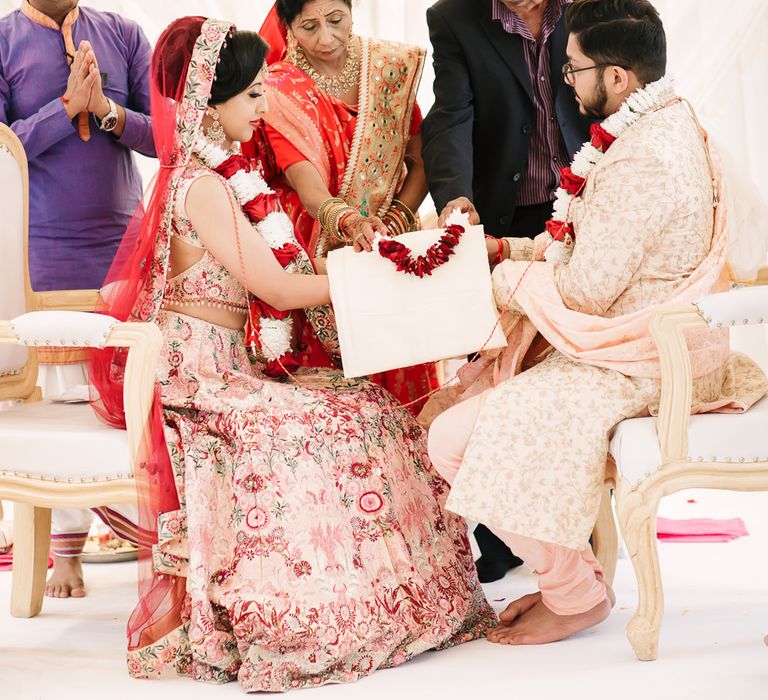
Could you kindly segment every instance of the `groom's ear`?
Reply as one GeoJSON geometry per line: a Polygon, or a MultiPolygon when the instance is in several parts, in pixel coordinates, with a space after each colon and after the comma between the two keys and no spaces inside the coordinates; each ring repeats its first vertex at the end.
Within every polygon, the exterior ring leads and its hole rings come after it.
{"type": "Polygon", "coordinates": [[[619,95],[625,93],[629,89],[632,79],[629,71],[623,67],[614,65],[607,68],[608,80],[606,81],[608,89],[619,95]]]}

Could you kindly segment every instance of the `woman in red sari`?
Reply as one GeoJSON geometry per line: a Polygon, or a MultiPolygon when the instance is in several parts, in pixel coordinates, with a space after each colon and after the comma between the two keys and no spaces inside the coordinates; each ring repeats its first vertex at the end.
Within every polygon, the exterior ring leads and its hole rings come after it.
{"type": "MultiPolygon", "coordinates": [[[[347,244],[368,250],[375,234],[394,235],[421,228],[415,213],[428,192],[421,155],[420,112],[415,98],[426,54],[422,48],[358,37],[352,33],[351,0],[278,0],[260,32],[270,44],[270,106],[265,131],[253,141],[262,153],[267,142],[274,156],[274,172],[265,173],[273,188],[282,192],[282,206],[295,224],[297,238],[320,267],[329,249],[347,244]]],[[[435,365],[429,364],[386,372],[371,378],[408,405],[438,386],[435,365]]],[[[330,366],[339,363],[317,340],[331,329],[306,327],[303,334],[301,363],[313,366],[330,366]]],[[[423,404],[422,400],[408,407],[416,414],[423,404]]]]}

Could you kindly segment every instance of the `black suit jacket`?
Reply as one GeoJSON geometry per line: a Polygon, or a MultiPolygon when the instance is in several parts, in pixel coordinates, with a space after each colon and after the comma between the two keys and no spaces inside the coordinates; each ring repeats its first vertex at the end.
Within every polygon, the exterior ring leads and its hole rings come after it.
{"type": "MultiPolygon", "coordinates": [[[[536,125],[532,89],[521,37],[507,33],[498,21],[492,20],[492,0],[439,0],[426,12],[434,55],[435,80],[434,85],[435,103],[422,125],[423,155],[429,187],[438,212],[452,199],[464,195],[474,202],[488,234],[508,236],[519,190],[526,173],[530,136],[536,125]]],[[[551,75],[556,117],[567,150],[572,156],[589,136],[589,120],[580,115],[572,90],[562,82],[562,66],[567,60],[565,52],[568,36],[563,15],[550,39],[551,75]]]]}

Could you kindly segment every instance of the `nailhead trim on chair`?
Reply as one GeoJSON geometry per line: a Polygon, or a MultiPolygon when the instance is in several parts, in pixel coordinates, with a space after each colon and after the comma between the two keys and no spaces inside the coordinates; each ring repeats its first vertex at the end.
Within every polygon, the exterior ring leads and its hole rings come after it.
{"type": "Polygon", "coordinates": [[[105,331],[100,341],[95,346],[91,343],[87,341],[60,339],[58,345],[49,339],[45,340],[41,339],[21,340],[13,322],[11,323],[12,331],[20,344],[27,346],[50,346],[52,345],[60,347],[96,347],[100,349],[104,348],[110,333],[117,320],[115,319],[114,323],[109,326],[105,331]]]}
{"type": "MultiPolygon", "coordinates": [[[[56,346],[65,347],[92,347],[91,343],[87,341],[80,341],[75,339],[71,340],[60,339],[56,346]]],[[[45,340],[39,339],[35,339],[22,341],[16,336],[19,343],[28,346],[50,346],[54,344],[50,339],[45,340]]],[[[104,335],[99,343],[95,347],[103,349],[111,329],[109,329],[104,335]]],[[[14,328],[13,330],[14,334],[16,333],[14,328]]]]}
{"type": "MultiPolygon", "coordinates": [[[[708,462],[718,463],[733,464],[737,463],[741,464],[749,462],[755,463],[768,462],[768,456],[764,457],[745,457],[733,458],[729,457],[723,458],[719,458],[715,455],[706,460],[708,462]]],[[[634,482],[631,486],[630,491],[634,491],[647,479],[653,475],[663,470],[663,466],[657,469],[646,472],[643,477],[634,482]]],[[[686,458],[688,462],[696,462],[703,463],[706,459],[702,456],[692,457],[690,455],[686,458]]]]}
{"type": "MultiPolygon", "coordinates": [[[[740,323],[744,325],[749,325],[752,323],[762,325],[766,323],[765,317],[760,317],[754,320],[744,319],[740,323]]],[[[694,303],[705,322],[711,327],[713,326],[713,318],[711,317],[705,316],[698,304],[694,303]]],[[[727,325],[734,328],[738,322],[736,319],[731,319],[727,325]]],[[[721,328],[725,325],[724,322],[716,322],[713,327],[721,328]]]]}
{"type": "MultiPolygon", "coordinates": [[[[15,471],[0,470],[0,477],[13,477],[30,479],[34,478],[43,481],[51,481],[57,483],[73,483],[74,479],[70,477],[65,479],[38,474],[34,475],[27,473],[23,473],[15,471]]],[[[133,474],[118,474],[116,475],[109,475],[99,478],[80,477],[80,483],[94,483],[109,482],[114,480],[129,479],[133,478],[133,474]]]]}

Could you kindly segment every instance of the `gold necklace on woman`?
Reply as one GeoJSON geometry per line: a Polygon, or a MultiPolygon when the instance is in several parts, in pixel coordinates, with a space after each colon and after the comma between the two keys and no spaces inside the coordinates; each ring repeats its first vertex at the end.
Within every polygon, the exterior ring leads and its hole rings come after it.
{"type": "Polygon", "coordinates": [[[288,59],[309,76],[322,91],[329,95],[340,99],[350,91],[358,82],[360,67],[356,49],[356,38],[352,36],[348,44],[346,60],[340,72],[334,76],[325,76],[318,72],[310,63],[302,47],[296,45],[291,48],[288,59]]]}

